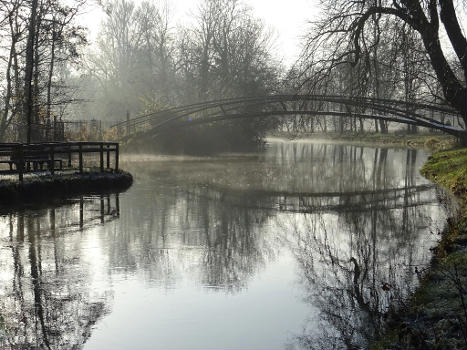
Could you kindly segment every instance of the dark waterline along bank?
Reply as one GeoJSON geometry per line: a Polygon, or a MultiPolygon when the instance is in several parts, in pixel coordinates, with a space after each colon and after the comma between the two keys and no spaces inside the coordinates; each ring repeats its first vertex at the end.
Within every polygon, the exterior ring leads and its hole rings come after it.
{"type": "Polygon", "coordinates": [[[419,286],[414,294],[402,308],[395,314],[390,315],[387,324],[387,329],[383,336],[371,345],[370,349],[464,349],[467,345],[466,323],[467,317],[467,296],[465,288],[467,281],[467,181],[466,177],[467,167],[467,149],[463,148],[447,151],[435,152],[427,161],[420,171],[425,177],[447,189],[459,203],[459,210],[448,219],[445,229],[439,233],[441,238],[434,250],[434,255],[428,270],[423,273],[419,286]]]}
{"type": "Polygon", "coordinates": [[[45,201],[52,197],[67,197],[79,194],[83,194],[113,190],[117,191],[126,189],[131,186],[133,179],[132,175],[126,171],[118,170],[113,170],[105,172],[91,171],[80,173],[45,175],[24,178],[23,185],[17,180],[6,180],[0,181],[0,205],[13,205],[23,201],[45,201]]]}

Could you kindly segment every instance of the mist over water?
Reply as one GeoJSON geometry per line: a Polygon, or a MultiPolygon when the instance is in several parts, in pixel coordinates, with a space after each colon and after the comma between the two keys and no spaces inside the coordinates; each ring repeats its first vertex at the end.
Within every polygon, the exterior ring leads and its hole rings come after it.
{"type": "Polygon", "coordinates": [[[385,313],[417,286],[417,273],[429,263],[431,247],[446,216],[446,210],[438,201],[442,193],[419,174],[419,169],[427,157],[426,151],[296,142],[271,142],[263,152],[224,155],[208,157],[124,156],[123,166],[135,175],[134,185],[125,193],[80,198],[43,208],[16,211],[0,217],[0,296],[0,348],[170,349],[265,349],[346,348],[363,345],[378,333],[385,313]]]}

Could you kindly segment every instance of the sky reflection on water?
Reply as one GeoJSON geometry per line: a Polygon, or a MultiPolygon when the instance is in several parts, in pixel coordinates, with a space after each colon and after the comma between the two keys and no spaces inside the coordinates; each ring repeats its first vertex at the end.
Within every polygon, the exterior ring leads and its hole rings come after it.
{"type": "Polygon", "coordinates": [[[135,183],[127,193],[76,198],[66,203],[15,211],[0,217],[1,310],[0,343],[2,349],[20,348],[151,349],[264,349],[345,348],[364,345],[368,338],[374,337],[389,306],[409,293],[416,284],[415,266],[422,268],[430,260],[429,248],[436,239],[436,229],[444,224],[445,211],[436,197],[444,195],[420,176],[418,170],[428,156],[423,151],[295,142],[273,142],[265,152],[254,154],[235,154],[206,158],[160,157],[127,161],[124,166],[135,173],[135,183]]]}

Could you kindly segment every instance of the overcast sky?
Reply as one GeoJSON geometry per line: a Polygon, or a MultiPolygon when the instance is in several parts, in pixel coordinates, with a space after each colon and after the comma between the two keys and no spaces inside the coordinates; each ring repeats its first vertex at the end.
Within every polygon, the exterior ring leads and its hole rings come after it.
{"type": "Polygon", "coordinates": [[[254,9],[255,14],[260,18],[277,33],[277,40],[279,53],[279,57],[283,58],[287,64],[293,63],[300,51],[301,37],[305,34],[307,27],[307,22],[314,20],[318,12],[317,1],[313,0],[249,0],[244,2],[248,4],[254,9]]]}
{"type": "MultiPolygon", "coordinates": [[[[273,31],[276,40],[275,51],[277,58],[282,60],[288,66],[294,62],[300,51],[301,36],[303,36],[307,27],[307,22],[314,19],[318,13],[317,8],[318,0],[242,0],[243,3],[252,8],[255,16],[263,20],[266,26],[273,31]]],[[[197,11],[199,4],[202,0],[166,0],[168,4],[176,23],[181,23],[189,21],[197,11]]],[[[84,24],[88,26],[91,41],[95,38],[103,17],[102,12],[97,5],[90,3],[85,13],[80,20],[84,24]]]]}

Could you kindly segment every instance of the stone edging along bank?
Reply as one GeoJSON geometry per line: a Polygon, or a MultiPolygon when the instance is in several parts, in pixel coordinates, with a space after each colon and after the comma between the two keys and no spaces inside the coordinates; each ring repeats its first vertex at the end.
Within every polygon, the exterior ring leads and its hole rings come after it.
{"type": "Polygon", "coordinates": [[[72,195],[113,190],[124,190],[131,186],[133,179],[131,174],[121,170],[109,172],[86,172],[82,174],[77,173],[73,174],[65,174],[49,175],[25,178],[22,186],[18,181],[10,180],[0,181],[0,204],[13,204],[21,201],[38,200],[46,200],[52,197],[63,197],[72,195]]]}

